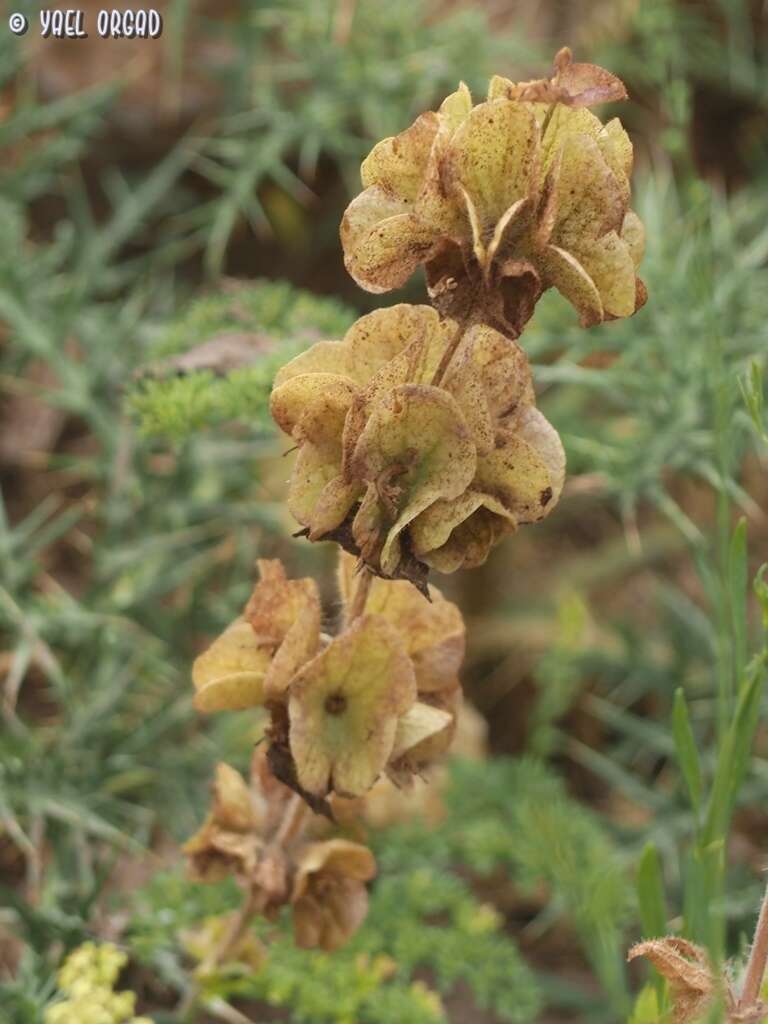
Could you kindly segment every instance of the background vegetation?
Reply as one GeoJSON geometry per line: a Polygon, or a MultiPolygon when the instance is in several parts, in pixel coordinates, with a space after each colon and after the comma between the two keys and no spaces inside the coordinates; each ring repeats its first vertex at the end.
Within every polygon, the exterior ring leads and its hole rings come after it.
{"type": "Polygon", "coordinates": [[[438,792],[443,816],[421,811],[373,832],[380,869],[367,924],[347,950],[332,957],[295,951],[285,930],[263,971],[223,973],[207,992],[211,1019],[307,1022],[603,1022],[655,1020],[652,1002],[667,998],[657,978],[624,967],[625,948],[637,938],[674,931],[706,944],[715,956],[741,957],[758,907],[766,850],[768,755],[764,695],[768,584],[753,579],[768,550],[764,369],[768,356],[768,23],[763,5],[743,0],[667,0],[472,4],[415,0],[260,0],[256,3],[167,0],[164,36],[156,42],[43,40],[0,32],[0,482],[0,1020],[36,1024],[57,995],[56,970],[67,951],[90,939],[117,941],[131,956],[119,983],[154,1021],[180,1022],[200,922],[232,905],[232,891],[187,883],[177,846],[200,822],[215,760],[246,766],[259,722],[199,721],[190,708],[189,665],[194,655],[236,612],[249,591],[255,557],[277,555],[294,571],[330,575],[331,552],[294,540],[282,502],[287,469],[265,409],[273,368],[319,336],[337,337],[366,301],[344,274],[336,231],[362,156],[376,139],[400,130],[464,78],[479,96],[490,72],[532,78],[563,44],[623,76],[633,99],[620,112],[636,143],[636,203],[648,230],[648,306],[630,320],[582,332],[567,304],[548,294],[525,336],[546,414],[564,436],[571,471],[566,495],[553,518],[502,546],[487,566],[445,585],[468,619],[467,696],[488,722],[487,758],[455,761],[438,792]],[[224,333],[256,334],[260,355],[230,375],[204,353],[193,367],[179,355],[224,333]]]}

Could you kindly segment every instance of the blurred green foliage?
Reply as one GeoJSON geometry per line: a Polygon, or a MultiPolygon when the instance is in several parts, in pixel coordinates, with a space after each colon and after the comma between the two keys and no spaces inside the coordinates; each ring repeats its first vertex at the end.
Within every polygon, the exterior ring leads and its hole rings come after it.
{"type": "Polygon", "coordinates": [[[237,288],[233,295],[215,295],[197,300],[174,321],[160,332],[152,344],[154,353],[167,357],[194,350],[196,345],[210,344],[233,333],[250,340],[255,364],[223,372],[205,369],[191,372],[175,367],[172,359],[160,364],[155,377],[149,369],[128,392],[128,408],[138,417],[143,433],[179,441],[204,428],[240,421],[267,434],[273,431],[268,409],[272,382],[278,369],[314,341],[342,336],[354,319],[353,313],[334,300],[303,293],[282,282],[261,282],[237,288]]]}

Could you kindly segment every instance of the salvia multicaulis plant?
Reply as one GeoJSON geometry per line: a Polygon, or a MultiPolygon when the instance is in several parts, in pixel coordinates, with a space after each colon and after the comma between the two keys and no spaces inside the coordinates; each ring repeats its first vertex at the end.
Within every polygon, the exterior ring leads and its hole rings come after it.
{"type": "Polygon", "coordinates": [[[637,271],[643,251],[643,226],[629,207],[632,146],[618,119],[603,124],[588,107],[627,97],[621,81],[596,65],[574,63],[564,48],[546,79],[517,83],[495,76],[485,101],[475,105],[464,84],[435,111],[422,114],[408,130],[375,146],[362,165],[363,192],[350,203],[340,228],[346,266],[360,286],[377,293],[399,287],[423,264],[431,305],[397,305],[363,316],[341,340],[320,342],[281,368],[270,402],[274,420],[299,449],[287,494],[290,511],[310,541],[334,541],[341,547],[338,580],[341,609],[333,635],[326,633],[318,589],[313,579],[289,580],[279,561],[259,562],[260,578],[243,612],[194,664],[195,706],[202,712],[263,708],[269,721],[248,782],[226,764],[218,765],[210,816],[186,847],[194,875],[203,880],[233,873],[247,893],[206,962],[208,969],[238,954],[253,914],[273,915],[283,905],[291,905],[297,943],[333,950],[347,940],[366,916],[366,883],[376,873],[373,857],[364,845],[333,837],[334,812],[345,798],[363,798],[382,775],[403,788],[445,754],[451,743],[462,700],[458,674],[465,647],[461,612],[427,581],[430,568],[444,573],[480,565],[503,538],[550,513],[561,495],[566,461],[558,433],[537,408],[530,365],[518,341],[542,292],[553,286],[575,307],[584,327],[632,314],[646,299],[637,271]]]}

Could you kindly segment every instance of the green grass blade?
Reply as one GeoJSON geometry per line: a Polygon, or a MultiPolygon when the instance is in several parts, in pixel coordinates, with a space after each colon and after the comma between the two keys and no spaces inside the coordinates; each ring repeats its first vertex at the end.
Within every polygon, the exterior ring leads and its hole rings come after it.
{"type": "Polygon", "coordinates": [[[693,809],[698,814],[701,805],[702,793],[702,782],[700,760],[694,736],[691,728],[686,699],[682,688],[678,688],[675,694],[672,721],[672,729],[678,761],[684,777],[693,809]]]}

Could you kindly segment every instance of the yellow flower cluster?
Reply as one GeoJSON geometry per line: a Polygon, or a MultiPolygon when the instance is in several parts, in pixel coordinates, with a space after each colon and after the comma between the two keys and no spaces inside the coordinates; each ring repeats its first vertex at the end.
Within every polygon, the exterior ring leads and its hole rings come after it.
{"type": "Polygon", "coordinates": [[[112,944],[98,944],[86,942],[71,953],[58,973],[58,986],[66,998],[49,1006],[45,1012],[45,1024],[153,1024],[149,1017],[134,1016],[136,994],[130,991],[114,992],[114,986],[120,972],[127,962],[127,956],[112,944]]]}

